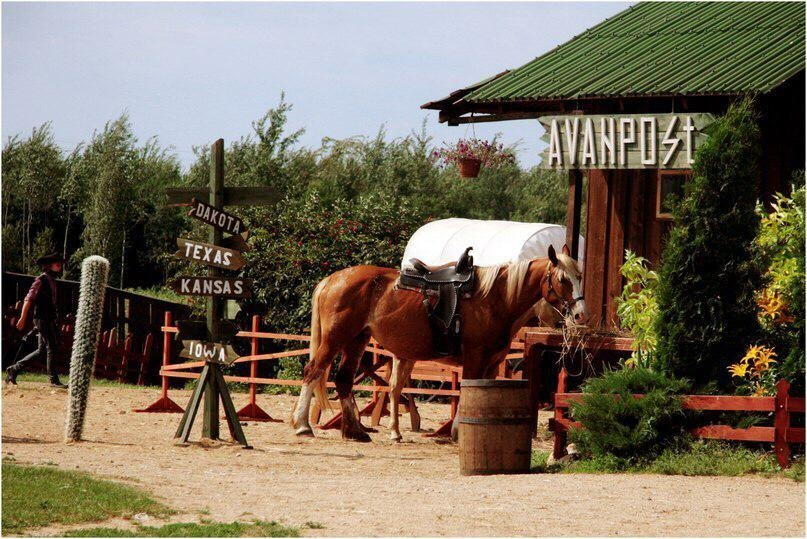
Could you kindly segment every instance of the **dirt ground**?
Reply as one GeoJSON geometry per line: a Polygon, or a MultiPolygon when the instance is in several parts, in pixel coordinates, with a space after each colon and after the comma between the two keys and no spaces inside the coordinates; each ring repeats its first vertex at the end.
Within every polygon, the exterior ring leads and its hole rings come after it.
{"type": "MultiPolygon", "coordinates": [[[[644,535],[711,536],[804,536],[804,485],[783,479],[625,475],[545,474],[463,477],[458,474],[457,446],[408,432],[408,416],[402,417],[404,443],[390,443],[384,424],[369,444],[341,441],[337,431],[318,431],[315,439],[295,437],[288,423],[246,423],[245,433],[254,450],[227,444],[174,446],[173,434],[181,416],[174,414],[147,414],[131,412],[156,400],[156,390],[94,388],[91,393],[84,442],[68,445],[62,443],[67,393],[30,381],[2,390],[2,455],[24,463],[55,464],[62,469],[76,469],[142,486],[166,504],[182,512],[171,520],[185,521],[209,518],[220,521],[264,519],[301,527],[308,521],[324,525],[323,529],[304,529],[304,535],[369,536],[559,536],[644,535]]],[[[276,418],[288,419],[295,398],[259,395],[258,404],[276,418]]],[[[434,429],[449,414],[447,405],[422,404],[423,428],[434,429]]],[[[172,391],[171,396],[183,407],[190,394],[185,391],[172,391]]],[[[245,404],[246,394],[234,396],[238,408],[245,404]]],[[[197,440],[201,429],[198,418],[191,438],[197,440]]],[[[38,534],[59,533],[57,528],[32,532],[38,534]]]]}

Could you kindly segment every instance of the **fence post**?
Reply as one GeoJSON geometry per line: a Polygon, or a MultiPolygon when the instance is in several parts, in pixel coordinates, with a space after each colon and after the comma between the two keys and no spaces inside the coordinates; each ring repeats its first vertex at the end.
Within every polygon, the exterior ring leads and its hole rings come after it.
{"type": "MultiPolygon", "coordinates": [[[[452,422],[458,411],[459,396],[452,395],[450,400],[451,408],[451,418],[452,422]]],[[[452,369],[451,372],[451,391],[457,391],[459,382],[458,377],[458,372],[452,369]]]]}
{"type": "Polygon", "coordinates": [[[786,380],[782,379],[777,383],[776,387],[774,421],[774,447],[778,463],[782,468],[786,468],[790,466],[790,456],[791,452],[786,436],[787,430],[790,426],[790,414],[788,410],[789,389],[791,384],[786,380]]]}
{"type": "MultiPolygon", "coordinates": [[[[555,459],[559,459],[566,455],[567,433],[558,420],[563,420],[563,410],[557,404],[557,397],[555,397],[554,418],[558,422],[556,425],[557,427],[554,433],[553,456],[555,459]]],[[[567,389],[567,371],[563,366],[559,373],[556,394],[565,393],[567,389]]]]}
{"type": "MultiPolygon", "coordinates": [[[[169,379],[165,374],[161,374],[162,382],[161,397],[147,408],[134,410],[135,412],[158,413],[184,413],[183,409],[167,396],[168,391],[169,379]]],[[[163,359],[162,366],[165,367],[170,364],[171,355],[173,344],[172,333],[167,329],[173,326],[172,313],[166,310],[164,318],[163,337],[163,359]]]]}
{"type": "MultiPolygon", "coordinates": [[[[254,359],[250,361],[250,378],[252,379],[249,384],[249,403],[236,413],[239,420],[251,421],[274,422],[283,422],[273,418],[258,406],[256,402],[257,386],[254,380],[257,376],[257,363],[254,359]]],[[[250,352],[251,356],[257,356],[259,343],[258,337],[254,334],[260,331],[260,319],[259,315],[253,315],[251,330],[253,335],[250,338],[251,347],[250,352]]]]}

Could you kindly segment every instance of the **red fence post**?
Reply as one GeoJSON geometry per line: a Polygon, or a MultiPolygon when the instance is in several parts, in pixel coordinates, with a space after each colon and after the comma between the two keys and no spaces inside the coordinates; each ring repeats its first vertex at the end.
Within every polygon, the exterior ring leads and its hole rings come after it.
{"type": "MultiPolygon", "coordinates": [[[[162,384],[161,397],[151,405],[144,409],[133,410],[136,412],[161,413],[184,413],[183,409],[167,396],[168,391],[169,379],[165,374],[161,374],[162,380],[162,384]]],[[[172,313],[166,310],[164,319],[163,340],[163,367],[169,366],[170,362],[173,343],[172,333],[165,329],[173,325],[172,313]]]]}
{"type": "Polygon", "coordinates": [[[786,437],[787,431],[790,426],[790,414],[788,407],[789,391],[790,385],[787,380],[781,379],[776,386],[774,421],[774,447],[778,463],[782,468],[786,468],[790,466],[790,457],[791,453],[789,444],[786,437]]]}
{"type": "MultiPolygon", "coordinates": [[[[238,419],[248,421],[277,422],[283,422],[273,418],[258,406],[256,402],[257,386],[254,380],[257,376],[257,362],[253,358],[250,362],[249,403],[237,412],[238,419]]],[[[250,338],[251,348],[250,354],[254,356],[258,355],[258,337],[254,335],[250,338]]],[[[260,331],[260,318],[257,314],[252,316],[252,334],[256,333],[260,331]]]]}
{"type": "MultiPolygon", "coordinates": [[[[566,455],[567,435],[566,429],[561,428],[560,422],[563,418],[564,413],[562,408],[557,405],[557,396],[555,402],[554,418],[556,421],[557,428],[554,433],[553,452],[553,458],[559,459],[566,455]]],[[[566,393],[567,387],[567,371],[563,366],[559,373],[556,394],[566,393]]]]}

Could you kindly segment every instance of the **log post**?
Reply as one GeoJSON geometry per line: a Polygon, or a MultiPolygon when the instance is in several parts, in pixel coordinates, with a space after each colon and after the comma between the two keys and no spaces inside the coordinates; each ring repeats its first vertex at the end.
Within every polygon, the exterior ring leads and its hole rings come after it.
{"type": "Polygon", "coordinates": [[[774,447],[778,463],[782,468],[786,468],[790,466],[790,447],[787,440],[787,431],[790,426],[790,413],[788,410],[789,391],[790,385],[787,380],[781,379],[776,386],[774,421],[774,447]]]}
{"type": "MultiPolygon", "coordinates": [[[[210,188],[209,201],[210,205],[220,210],[224,208],[224,146],[223,139],[217,139],[210,148],[210,188]]],[[[213,376],[206,377],[208,387],[204,394],[203,429],[203,437],[213,439],[219,439],[219,395],[215,388],[219,378],[213,376]]],[[[222,313],[225,302],[220,298],[214,295],[208,299],[206,316],[208,331],[213,342],[219,342],[218,328],[217,321],[222,319],[222,313]]],[[[215,227],[210,227],[208,238],[210,245],[220,245],[223,237],[222,231],[215,227]]],[[[221,270],[210,266],[208,273],[210,277],[217,277],[221,276],[221,270]]]]}
{"type": "Polygon", "coordinates": [[[572,168],[569,172],[569,183],[566,224],[566,244],[569,248],[572,258],[578,260],[580,228],[581,230],[581,211],[582,189],[582,171],[572,168]]]}
{"type": "MultiPolygon", "coordinates": [[[[554,418],[556,421],[557,428],[554,433],[553,458],[559,459],[566,455],[567,435],[566,429],[562,428],[560,421],[563,419],[563,409],[557,405],[557,397],[555,397],[555,403],[554,418]]],[[[564,366],[562,367],[558,376],[557,390],[556,394],[565,393],[567,388],[567,372],[564,366]]]]}
{"type": "MultiPolygon", "coordinates": [[[[155,402],[143,409],[135,409],[134,412],[155,413],[183,413],[183,409],[168,397],[169,379],[165,373],[161,373],[162,382],[161,393],[161,397],[155,402]]],[[[168,331],[173,326],[172,311],[165,311],[164,315],[163,338],[163,350],[162,367],[170,365],[173,342],[172,332],[168,331]]]]}

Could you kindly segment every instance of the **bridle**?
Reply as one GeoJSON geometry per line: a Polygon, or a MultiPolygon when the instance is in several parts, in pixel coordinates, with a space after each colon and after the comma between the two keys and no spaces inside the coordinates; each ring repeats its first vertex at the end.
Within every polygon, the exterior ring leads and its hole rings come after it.
{"type": "Polygon", "coordinates": [[[570,312],[576,304],[585,298],[582,296],[573,297],[571,301],[568,301],[559,294],[555,288],[552,277],[553,271],[551,264],[548,264],[546,273],[549,290],[544,298],[550,306],[553,306],[549,296],[553,295],[561,303],[563,312],[562,314],[570,312]]]}

